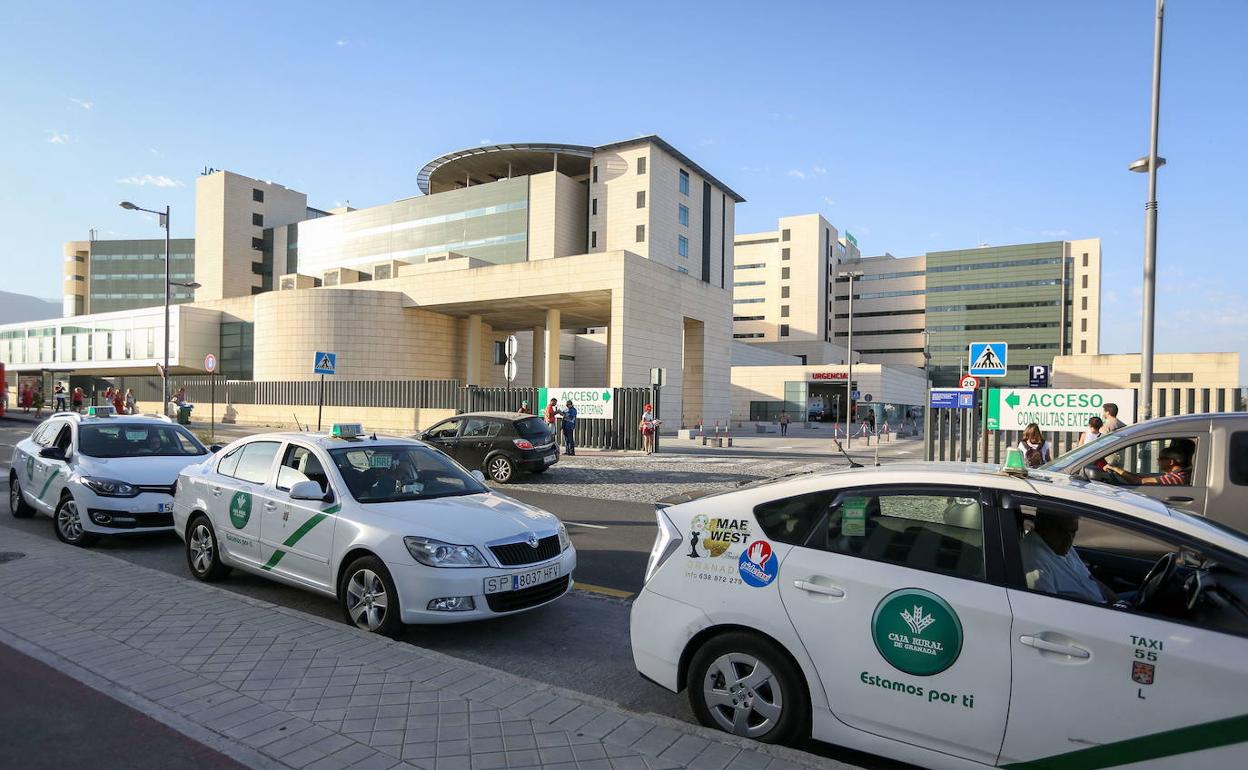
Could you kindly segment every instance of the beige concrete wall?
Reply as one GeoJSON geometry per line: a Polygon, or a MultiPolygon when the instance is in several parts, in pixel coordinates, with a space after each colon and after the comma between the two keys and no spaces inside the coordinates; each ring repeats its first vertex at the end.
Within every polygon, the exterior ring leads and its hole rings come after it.
{"type": "MultiPolygon", "coordinates": [[[[626,250],[643,257],[660,259],[663,255],[652,255],[651,245],[653,241],[650,212],[653,205],[651,188],[652,180],[652,145],[638,145],[617,151],[599,152],[592,157],[589,189],[590,209],[587,215],[589,232],[597,232],[597,246],[588,246],[588,253],[602,253],[610,251],[626,250]],[[637,174],[637,158],[647,158],[647,173],[637,174]],[[639,242],[636,238],[636,225],[644,225],[646,229],[645,239],[639,242]],[[646,192],[645,206],[638,209],[636,198],[637,192],[646,192]],[[597,215],[593,214],[593,199],[597,199],[597,215]],[[597,168],[597,182],[593,181],[593,170],[597,168]]],[[[674,262],[667,258],[664,263],[674,267],[674,262]]]]}
{"type": "Polygon", "coordinates": [[[737,265],[764,264],[763,268],[751,268],[733,272],[734,284],[765,282],[762,286],[734,286],[734,300],[763,299],[762,303],[734,302],[734,317],[765,316],[760,320],[734,321],[734,333],[739,341],[753,344],[778,342],[817,343],[830,339],[829,302],[834,288],[828,266],[835,263],[829,247],[839,241],[839,231],[818,213],[780,218],[776,230],[735,236],[735,261],[737,265]],[[781,337],[782,327],[788,325],[788,334],[781,337]]]}
{"type": "Polygon", "coordinates": [[[558,172],[547,172],[529,176],[529,208],[528,259],[533,260],[553,258],[585,253],[587,249],[586,218],[587,220],[587,185],[558,172]]]}
{"type": "Polygon", "coordinates": [[[1101,243],[1099,238],[1093,238],[1066,242],[1066,254],[1073,262],[1072,299],[1072,331],[1071,350],[1074,355],[1099,355],[1101,294],[1101,243]]]}
{"type": "Polygon", "coordinates": [[[574,351],[575,365],[570,375],[563,375],[565,380],[573,387],[603,387],[609,383],[609,330],[603,329],[597,333],[574,335],[571,349],[574,351]]]}
{"type": "Polygon", "coordinates": [[[769,349],[766,345],[750,344],[734,341],[731,346],[731,366],[786,366],[798,364],[793,355],[788,353],[769,349]]]}
{"type": "MultiPolygon", "coordinates": [[[[1195,353],[1155,354],[1153,368],[1156,388],[1214,388],[1237,387],[1241,385],[1239,373],[1240,359],[1237,352],[1195,353]],[[1189,375],[1191,379],[1176,379],[1175,375],[1189,375]]],[[[1104,354],[1083,356],[1077,355],[1055,357],[1051,379],[1052,386],[1069,388],[1092,387],[1139,388],[1138,377],[1141,370],[1141,356],[1137,354],[1104,354]]]]}
{"type": "MultiPolygon", "coordinates": [[[[925,274],[916,276],[858,281],[854,281],[854,292],[859,298],[854,301],[853,344],[856,354],[862,355],[862,360],[892,366],[923,367],[924,332],[927,323],[925,294],[885,297],[861,298],[865,294],[922,291],[926,288],[925,274]],[[920,352],[886,353],[874,351],[908,349],[920,352]]],[[[859,271],[866,276],[889,275],[898,273],[922,271],[926,269],[926,255],[903,258],[888,256],[871,257],[839,265],[838,272],[859,271]]],[[[848,344],[848,318],[833,318],[834,342],[843,346],[848,344]]],[[[848,315],[848,301],[834,300],[834,316],[848,315]]],[[[836,283],[835,297],[848,297],[848,283],[836,283]]],[[[939,325],[939,319],[931,322],[939,325]]]]}
{"type": "Polygon", "coordinates": [[[82,314],[89,313],[89,277],[90,241],[71,241],[63,244],[63,317],[70,317],[75,315],[76,300],[81,298],[83,305],[82,314]]]}

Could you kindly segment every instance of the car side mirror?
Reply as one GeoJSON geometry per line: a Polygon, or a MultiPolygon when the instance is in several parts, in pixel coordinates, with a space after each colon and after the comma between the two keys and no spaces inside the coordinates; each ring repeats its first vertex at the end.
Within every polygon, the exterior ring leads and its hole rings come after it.
{"type": "Polygon", "coordinates": [[[469,472],[473,478],[480,483],[485,484],[486,482],[486,478],[482,471],[475,469],[469,472]]]}
{"type": "Polygon", "coordinates": [[[290,489],[289,496],[293,500],[321,501],[326,497],[326,493],[317,482],[309,480],[303,480],[295,483],[290,489]]]}
{"type": "Polygon", "coordinates": [[[223,449],[223,445],[214,444],[209,447],[209,452],[214,454],[218,452],[223,449]]]}
{"type": "Polygon", "coordinates": [[[63,461],[67,458],[65,452],[61,447],[49,446],[41,449],[39,453],[41,458],[63,461]]]}

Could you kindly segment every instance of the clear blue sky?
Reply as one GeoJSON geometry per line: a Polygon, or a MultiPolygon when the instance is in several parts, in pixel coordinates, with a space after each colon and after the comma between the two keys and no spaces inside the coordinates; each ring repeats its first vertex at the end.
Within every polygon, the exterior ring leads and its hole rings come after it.
{"type": "MultiPolygon", "coordinates": [[[[739,232],[773,227],[776,216],[817,211],[858,237],[864,253],[906,256],[933,250],[1093,236],[1104,239],[1104,351],[1138,351],[1145,176],[1127,173],[1125,164],[1147,151],[1153,2],[773,2],[706,2],[614,3],[28,3],[9,6],[0,36],[0,148],[0,289],[59,297],[61,244],[97,228],[100,237],[159,237],[155,224],[115,206],[124,197],[153,208],[173,204],[175,236],[192,236],[194,178],[203,166],[226,168],[306,191],[313,206],[369,206],[416,194],[416,173],[425,161],[444,152],[484,142],[543,140],[592,144],[658,133],[747,197],[736,213],[739,232]]],[[[1160,175],[1158,350],[1238,350],[1248,374],[1248,243],[1242,231],[1247,180],[1241,168],[1248,139],[1248,4],[1240,0],[1171,0],[1167,18],[1161,149],[1170,162],[1160,175]]]]}

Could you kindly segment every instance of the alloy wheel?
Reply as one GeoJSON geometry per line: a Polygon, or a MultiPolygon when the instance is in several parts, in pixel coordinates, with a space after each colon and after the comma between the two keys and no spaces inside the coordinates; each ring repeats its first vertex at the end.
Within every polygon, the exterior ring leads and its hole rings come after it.
{"type": "Polygon", "coordinates": [[[495,457],[490,463],[489,468],[491,478],[497,482],[504,483],[510,479],[513,471],[511,462],[505,457],[495,457]]]}
{"type": "Polygon", "coordinates": [[[191,560],[192,568],[199,574],[206,574],[212,565],[214,556],[215,546],[211,531],[202,521],[193,528],[188,543],[191,553],[191,560]]]}
{"type": "Polygon", "coordinates": [[[67,542],[76,542],[82,539],[84,533],[76,503],[70,498],[64,502],[57,511],[56,525],[67,542]]]}
{"type": "Polygon", "coordinates": [[[9,503],[11,512],[17,512],[20,510],[22,501],[20,488],[15,478],[9,486],[9,503]]]}
{"type": "Polygon", "coordinates": [[[751,655],[740,653],[727,653],[714,660],[708,668],[703,684],[703,697],[712,717],[721,729],[739,736],[756,738],[772,730],[780,721],[784,709],[783,695],[778,678],[763,662],[751,655]]]}
{"type": "Polygon", "coordinates": [[[346,593],[346,603],[349,616],[357,627],[370,631],[376,631],[383,625],[388,607],[388,597],[384,583],[378,574],[368,569],[360,569],[352,575],[348,583],[346,593]]]}

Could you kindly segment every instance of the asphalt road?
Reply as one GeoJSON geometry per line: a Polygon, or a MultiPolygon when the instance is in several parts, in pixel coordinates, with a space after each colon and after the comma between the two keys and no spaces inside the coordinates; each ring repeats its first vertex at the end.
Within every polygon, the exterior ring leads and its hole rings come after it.
{"type": "MultiPolygon", "coordinates": [[[[633,665],[629,637],[629,599],[587,591],[577,591],[548,607],[514,616],[468,624],[408,628],[401,640],[443,653],[600,698],[639,712],[652,712],[688,721],[695,721],[685,697],[667,691],[640,678],[633,665]]],[[[577,583],[629,594],[639,591],[655,532],[652,505],[505,489],[504,493],[557,514],[567,525],[578,554],[577,583]]],[[[93,549],[183,579],[190,579],[181,542],[174,534],[103,538],[93,549]]],[[[217,586],[236,592],[326,618],[342,618],[335,601],[237,571],[217,586]]],[[[14,443],[29,435],[33,425],[26,421],[0,420],[0,489],[7,508],[7,473],[14,443]]],[[[863,767],[894,768],[900,765],[826,744],[812,743],[800,748],[863,767]]],[[[0,511],[0,545],[6,527],[55,540],[51,518],[18,519],[0,511]]]]}

